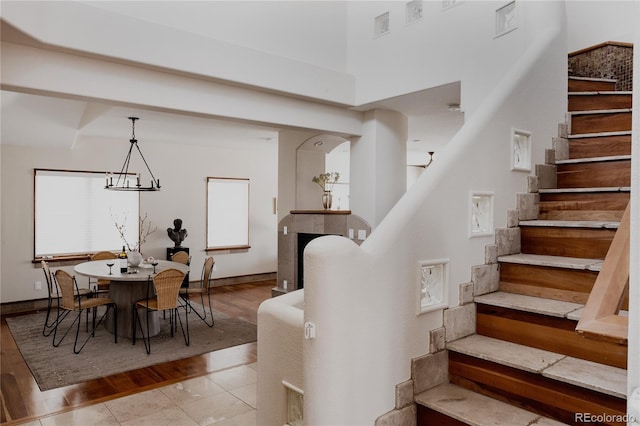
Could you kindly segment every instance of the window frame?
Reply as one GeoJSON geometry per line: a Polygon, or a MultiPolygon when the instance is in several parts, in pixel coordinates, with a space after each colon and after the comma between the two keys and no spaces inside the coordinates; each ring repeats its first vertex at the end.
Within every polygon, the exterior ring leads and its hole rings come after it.
{"type": "MultiPolygon", "coordinates": [[[[247,249],[251,248],[250,241],[250,178],[243,178],[221,177],[209,176],[206,180],[206,214],[205,219],[206,223],[205,244],[206,246],[205,251],[238,250],[247,249]],[[212,228],[210,222],[216,218],[211,216],[210,210],[213,211],[210,204],[210,182],[215,181],[219,183],[229,182],[230,183],[246,183],[246,239],[243,239],[235,244],[234,243],[217,245],[211,244],[209,232],[212,228]]],[[[244,217],[243,215],[242,221],[243,225],[245,222],[244,217]]],[[[239,195],[244,196],[244,193],[239,195]]]]}
{"type": "MultiPolygon", "coordinates": [[[[68,253],[36,254],[37,247],[38,225],[38,214],[37,210],[38,206],[37,193],[38,192],[37,185],[38,173],[58,173],[62,175],[72,176],[74,174],[104,176],[106,180],[107,171],[86,170],[58,169],[46,168],[33,168],[33,254],[32,263],[38,263],[42,260],[57,261],[85,260],[91,257],[93,251],[87,252],[83,251],[68,253]]],[[[135,204],[139,217],[140,211],[140,199],[139,193],[135,204]]],[[[111,250],[120,249],[115,247],[109,248],[104,247],[103,250],[111,250]]],[[[131,172],[126,174],[134,178],[137,174],[131,172]]],[[[135,233],[137,236],[137,229],[135,233]]]]}

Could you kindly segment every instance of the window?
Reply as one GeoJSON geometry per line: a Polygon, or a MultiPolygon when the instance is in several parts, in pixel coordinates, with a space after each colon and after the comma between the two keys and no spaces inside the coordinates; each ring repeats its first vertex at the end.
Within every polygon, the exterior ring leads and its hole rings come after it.
{"type": "Polygon", "coordinates": [[[207,250],[243,248],[249,248],[249,179],[209,177],[207,181],[207,250]]]}
{"type": "Polygon", "coordinates": [[[84,172],[35,169],[35,198],[34,202],[35,232],[34,256],[36,259],[44,257],[84,254],[105,250],[120,250],[123,242],[114,224],[124,225],[126,241],[137,242],[139,210],[139,197],[137,192],[105,191],[105,172],[84,172]]]}

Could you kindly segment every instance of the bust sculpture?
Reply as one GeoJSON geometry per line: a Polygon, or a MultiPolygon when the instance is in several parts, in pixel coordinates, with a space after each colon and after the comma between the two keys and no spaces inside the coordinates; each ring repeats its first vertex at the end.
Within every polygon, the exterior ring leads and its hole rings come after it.
{"type": "Polygon", "coordinates": [[[174,243],[176,247],[181,247],[182,242],[188,235],[187,229],[182,229],[182,220],[178,218],[173,221],[174,228],[167,228],[168,235],[174,243]]]}

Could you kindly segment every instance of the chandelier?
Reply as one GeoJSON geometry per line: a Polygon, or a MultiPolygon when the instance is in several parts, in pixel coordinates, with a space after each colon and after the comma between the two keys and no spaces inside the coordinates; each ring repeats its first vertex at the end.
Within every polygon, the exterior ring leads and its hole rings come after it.
{"type": "Polygon", "coordinates": [[[433,156],[435,152],[433,151],[429,151],[428,153],[430,157],[429,156],[429,160],[426,164],[422,165],[420,165],[417,167],[427,168],[432,164],[433,160],[433,156]]]}
{"type": "Polygon", "coordinates": [[[132,123],[132,136],[130,140],[130,145],[129,150],[122,167],[120,171],[117,175],[110,173],[107,174],[105,189],[121,191],[158,191],[161,187],[158,179],[156,179],[141,151],[137,143],[137,139],[135,137],[135,121],[139,119],[138,117],[128,117],[132,123]],[[139,173],[135,175],[136,179],[135,185],[130,180],[133,174],[128,173],[131,156],[134,146],[137,150],[151,176],[150,186],[142,186],[139,173]],[[116,178],[114,183],[114,177],[116,178]]]}

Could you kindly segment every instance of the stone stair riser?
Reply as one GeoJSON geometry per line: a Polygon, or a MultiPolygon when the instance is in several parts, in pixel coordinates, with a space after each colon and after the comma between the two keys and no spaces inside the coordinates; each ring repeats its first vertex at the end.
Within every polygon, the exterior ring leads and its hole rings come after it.
{"type": "Polygon", "coordinates": [[[585,338],[575,332],[576,321],[548,316],[506,308],[481,304],[477,304],[477,334],[554,352],[570,356],[620,368],[626,368],[627,356],[627,346],[607,342],[603,342],[585,338]]]}

